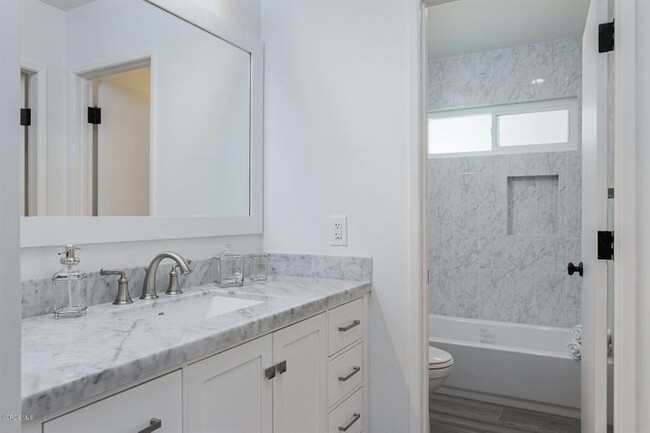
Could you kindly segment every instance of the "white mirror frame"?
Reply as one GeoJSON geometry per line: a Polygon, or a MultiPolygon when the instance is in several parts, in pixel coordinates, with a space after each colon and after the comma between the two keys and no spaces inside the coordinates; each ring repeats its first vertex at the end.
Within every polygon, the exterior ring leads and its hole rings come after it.
{"type": "Polygon", "coordinates": [[[73,244],[83,244],[206,237],[226,236],[250,234],[261,234],[263,230],[263,77],[264,57],[262,41],[249,33],[235,27],[224,19],[205,9],[188,2],[176,0],[145,0],[251,54],[251,111],[250,134],[250,215],[242,217],[50,217],[21,217],[21,247],[34,247],[73,244]]]}

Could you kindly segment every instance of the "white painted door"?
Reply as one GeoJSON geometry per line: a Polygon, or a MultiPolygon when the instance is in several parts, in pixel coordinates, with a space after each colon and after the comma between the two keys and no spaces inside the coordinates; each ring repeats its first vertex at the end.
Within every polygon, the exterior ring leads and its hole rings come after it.
{"type": "Polygon", "coordinates": [[[584,277],[582,295],[582,316],[583,334],[582,357],[582,433],[605,433],[607,429],[607,262],[597,259],[597,232],[607,230],[607,130],[608,126],[607,105],[607,54],[598,54],[598,24],[607,22],[608,14],[607,0],[591,0],[583,40],[583,85],[582,184],[583,188],[582,235],[582,258],[584,269],[584,277]]]}
{"type": "Polygon", "coordinates": [[[327,370],[327,317],[324,313],[317,316],[276,332],[273,336],[273,347],[274,363],[280,367],[274,380],[274,423],[274,433],[326,433],[327,411],[326,374],[327,370]],[[286,372],[282,366],[286,364],[286,372]]]}
{"type": "Polygon", "coordinates": [[[97,129],[97,212],[99,216],[148,216],[150,212],[150,113],[149,67],[137,70],[108,76],[97,81],[97,102],[102,111],[102,122],[97,129]]]}
{"type": "Polygon", "coordinates": [[[191,365],[188,370],[188,409],[188,433],[272,433],[272,381],[265,378],[265,369],[272,366],[272,337],[268,335],[191,365]]]}
{"type": "Polygon", "coordinates": [[[160,428],[156,429],[155,433],[177,433],[182,431],[182,386],[181,371],[179,370],[159,378],[150,381],[67,414],[44,423],[43,428],[43,433],[70,433],[85,432],[99,433],[138,432],[149,427],[155,427],[159,422],[160,428]]]}

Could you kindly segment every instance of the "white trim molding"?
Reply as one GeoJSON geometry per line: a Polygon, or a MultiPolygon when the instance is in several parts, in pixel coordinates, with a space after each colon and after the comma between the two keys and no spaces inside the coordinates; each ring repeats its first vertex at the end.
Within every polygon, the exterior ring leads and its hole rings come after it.
{"type": "Polygon", "coordinates": [[[409,199],[410,203],[409,228],[410,298],[411,346],[413,350],[409,367],[411,374],[409,379],[410,409],[409,432],[414,433],[429,433],[428,362],[428,316],[426,268],[426,167],[428,147],[426,137],[426,59],[426,6],[424,0],[411,0],[408,5],[409,84],[409,199]]]}
{"type": "Polygon", "coordinates": [[[614,223],[615,239],[614,286],[614,431],[618,433],[637,432],[637,228],[636,115],[636,5],[635,0],[615,0],[616,27],[615,32],[616,47],[614,52],[615,60],[615,157],[615,200],[614,223]]]}

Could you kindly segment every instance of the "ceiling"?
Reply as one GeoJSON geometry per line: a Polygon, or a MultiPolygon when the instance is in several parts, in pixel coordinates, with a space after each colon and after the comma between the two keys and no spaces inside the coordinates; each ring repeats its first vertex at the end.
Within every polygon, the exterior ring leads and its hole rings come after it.
{"type": "Polygon", "coordinates": [[[434,0],[440,4],[428,8],[427,27],[427,49],[430,57],[445,57],[528,44],[537,42],[581,37],[583,31],[590,0],[462,0],[448,1],[434,0]]]}
{"type": "Polygon", "coordinates": [[[63,11],[67,11],[96,0],[40,0],[41,2],[52,6],[63,11]]]}

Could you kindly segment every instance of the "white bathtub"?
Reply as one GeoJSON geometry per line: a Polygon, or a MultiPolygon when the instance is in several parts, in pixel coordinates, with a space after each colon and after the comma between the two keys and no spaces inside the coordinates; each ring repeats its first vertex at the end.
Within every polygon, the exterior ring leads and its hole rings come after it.
{"type": "Polygon", "coordinates": [[[580,362],[572,359],[565,346],[571,339],[571,329],[548,327],[430,315],[429,330],[430,344],[449,352],[454,358],[454,369],[443,388],[438,392],[567,416],[579,417],[580,405],[580,362]]]}

